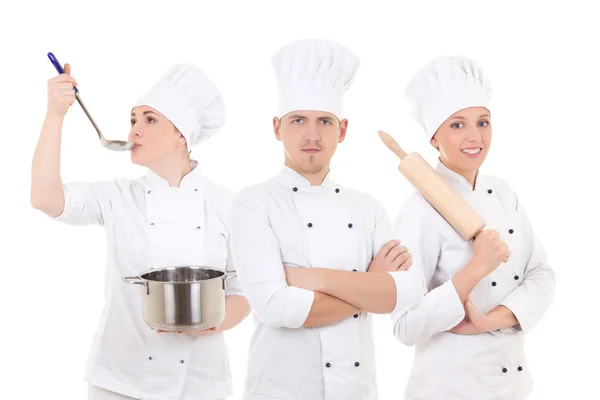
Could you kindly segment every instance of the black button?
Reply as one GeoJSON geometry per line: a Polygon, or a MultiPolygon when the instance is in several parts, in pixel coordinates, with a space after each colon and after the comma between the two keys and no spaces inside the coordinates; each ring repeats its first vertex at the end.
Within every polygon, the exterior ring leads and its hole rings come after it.
{"type": "Polygon", "coordinates": [[[514,230],[513,229],[509,229],[508,233],[509,231],[509,234],[513,234],[514,232],[514,230]]]}
{"type": "Polygon", "coordinates": [[[523,370],[522,366],[519,366],[518,369],[518,371],[522,371],[523,370]]]}
{"type": "Polygon", "coordinates": [[[153,357],[151,356],[147,357],[150,359],[148,360],[153,360],[153,357]]]}
{"type": "Polygon", "coordinates": [[[146,193],[151,194],[151,190],[147,190],[149,191],[146,193]]]}
{"type": "Polygon", "coordinates": [[[357,272],[357,269],[354,269],[351,271],[356,272],[357,272]]]}
{"type": "Polygon", "coordinates": [[[330,363],[326,363],[326,367],[329,368],[331,367],[331,364],[330,363]]]}
{"type": "Polygon", "coordinates": [[[152,222],[151,221],[150,226],[154,226],[155,224],[156,223],[152,222]]]}
{"type": "Polygon", "coordinates": [[[492,193],[492,189],[488,189],[488,193],[491,194],[492,193]]]}
{"type": "Polygon", "coordinates": [[[517,275],[515,275],[514,278],[514,280],[519,280],[519,276],[517,275]]]}
{"type": "Polygon", "coordinates": [[[312,223],[308,223],[308,226],[309,228],[313,226],[313,224],[312,223]]]}
{"type": "Polygon", "coordinates": [[[198,192],[199,189],[195,188],[197,189],[194,189],[195,192],[198,192]]]}
{"type": "Polygon", "coordinates": [[[201,228],[202,227],[198,226],[197,225],[196,230],[200,230],[201,228]]]}
{"type": "Polygon", "coordinates": [[[495,282],[496,281],[492,282],[492,286],[496,286],[498,284],[495,282]]]}
{"type": "Polygon", "coordinates": [[[354,317],[354,318],[358,318],[359,316],[359,314],[355,314],[354,317]]]}
{"type": "Polygon", "coordinates": [[[353,226],[352,222],[351,224],[350,222],[348,225],[349,228],[352,228],[353,226]]]}
{"type": "Polygon", "coordinates": [[[355,364],[355,367],[359,367],[360,365],[360,363],[359,362],[355,362],[354,366],[355,364]]]}
{"type": "Polygon", "coordinates": [[[183,364],[184,364],[184,360],[181,360],[180,363],[183,364]]]}
{"type": "Polygon", "coordinates": [[[339,187],[338,189],[337,187],[335,190],[336,193],[339,193],[340,191],[339,187]]]}
{"type": "Polygon", "coordinates": [[[297,192],[298,190],[297,186],[296,188],[295,186],[293,189],[294,192],[297,192]]]}
{"type": "Polygon", "coordinates": [[[507,373],[508,369],[507,371],[507,368],[503,368],[502,371],[503,373],[507,373]]]}

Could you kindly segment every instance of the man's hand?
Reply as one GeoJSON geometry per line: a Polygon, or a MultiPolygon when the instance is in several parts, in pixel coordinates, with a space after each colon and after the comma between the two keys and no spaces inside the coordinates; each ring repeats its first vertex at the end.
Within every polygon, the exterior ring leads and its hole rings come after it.
{"type": "Polygon", "coordinates": [[[396,240],[391,240],[383,245],[368,267],[368,272],[395,271],[407,271],[412,264],[412,256],[406,247],[400,244],[400,241],[396,240]]]}

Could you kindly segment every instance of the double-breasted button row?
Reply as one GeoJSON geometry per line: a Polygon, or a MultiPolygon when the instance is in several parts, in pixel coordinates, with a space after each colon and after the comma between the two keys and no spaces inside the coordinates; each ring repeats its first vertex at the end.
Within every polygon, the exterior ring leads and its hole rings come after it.
{"type": "MultiPolygon", "coordinates": [[[[314,226],[312,222],[310,222],[306,225],[310,228],[312,228],[314,226]]],[[[353,224],[351,223],[350,222],[347,226],[349,227],[347,228],[351,228],[349,229],[353,228],[353,224]]]]}
{"type": "MultiPolygon", "coordinates": [[[[153,357],[152,356],[148,356],[148,358],[151,362],[153,359],[153,357]]],[[[180,360],[180,364],[184,364],[185,362],[184,360],[180,360]]]]}
{"type": "MultiPolygon", "coordinates": [[[[503,366],[502,371],[503,373],[507,373],[508,372],[508,368],[504,367],[503,366]]],[[[522,366],[518,366],[517,370],[520,372],[523,371],[523,367],[522,366]]]]}
{"type": "MultiPolygon", "coordinates": [[[[332,366],[333,365],[329,362],[328,361],[325,365],[326,368],[331,368],[332,366]]],[[[360,364],[358,361],[354,363],[355,368],[360,366],[360,364]]]]}
{"type": "MultiPolygon", "coordinates": [[[[295,192],[298,192],[299,188],[298,190],[298,187],[294,187],[291,189],[295,192]]],[[[340,189],[338,188],[336,188],[335,191],[336,193],[340,193],[340,189]]]]}

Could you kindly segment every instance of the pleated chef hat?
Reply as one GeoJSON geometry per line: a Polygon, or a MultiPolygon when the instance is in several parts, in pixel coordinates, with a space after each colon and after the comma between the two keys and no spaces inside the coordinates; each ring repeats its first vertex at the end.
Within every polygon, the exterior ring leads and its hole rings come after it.
{"type": "Polygon", "coordinates": [[[479,106],[488,108],[488,104],[491,97],[491,84],[474,61],[462,56],[437,58],[416,73],[405,90],[405,96],[413,105],[412,115],[423,127],[429,138],[433,137],[438,128],[452,115],[458,111],[466,108],[479,106]]]}
{"type": "Polygon", "coordinates": [[[202,71],[192,64],[177,64],[170,68],[156,84],[144,95],[137,102],[135,107],[143,105],[152,107],[169,119],[186,139],[188,149],[206,140],[216,133],[225,123],[226,109],[220,92],[216,86],[202,71]]]}
{"type": "Polygon", "coordinates": [[[335,42],[321,39],[307,39],[290,43],[279,50],[272,59],[272,64],[276,77],[278,93],[278,117],[282,117],[290,112],[298,110],[312,110],[329,112],[337,116],[339,120],[343,119],[343,98],[345,90],[349,88],[360,65],[358,57],[347,48],[335,42]]]}

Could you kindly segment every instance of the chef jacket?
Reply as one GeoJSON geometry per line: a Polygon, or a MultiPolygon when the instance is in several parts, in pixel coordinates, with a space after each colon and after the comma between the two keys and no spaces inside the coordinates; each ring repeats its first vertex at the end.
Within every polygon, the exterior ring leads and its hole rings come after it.
{"type": "MultiPolygon", "coordinates": [[[[315,267],[364,272],[381,246],[393,237],[392,223],[383,207],[369,195],[343,187],[334,182],[328,174],[321,185],[314,186],[300,174],[285,165],[278,175],[268,181],[245,189],[237,196],[232,209],[232,251],[241,285],[253,311],[256,328],[251,340],[245,390],[245,400],[295,399],[310,400],[358,400],[377,399],[374,351],[370,314],[362,311],[338,323],[323,327],[301,328],[309,314],[314,298],[313,291],[287,285],[284,266],[308,268],[315,267]]],[[[397,290],[396,313],[408,309],[420,298],[424,286],[420,274],[409,272],[392,272],[397,290]]]]}
{"type": "Polygon", "coordinates": [[[519,321],[517,326],[475,335],[463,335],[445,332],[458,324],[465,316],[465,312],[451,279],[472,258],[472,242],[464,240],[454,228],[419,194],[410,197],[404,204],[396,222],[397,235],[414,255],[411,269],[422,273],[427,286],[422,299],[416,307],[406,312],[396,312],[392,314],[395,336],[406,345],[416,344],[414,361],[406,392],[406,399],[518,400],[525,399],[532,389],[530,373],[523,347],[524,333],[529,331],[540,321],[553,299],[555,284],[555,275],[549,264],[543,247],[534,234],[531,224],[517,197],[506,182],[493,176],[478,175],[474,189],[467,180],[438,161],[437,172],[487,222],[486,229],[497,230],[511,250],[511,257],[476,285],[469,298],[484,314],[501,305],[510,309],[519,321]]]}
{"type": "MultiPolygon", "coordinates": [[[[169,183],[151,170],[145,176],[132,180],[126,179],[98,182],[77,182],[64,184],[65,204],[63,214],[54,219],[73,225],[101,225],[105,227],[108,253],[105,292],[106,301],[91,349],[85,378],[90,384],[135,398],[152,399],[192,399],[213,400],[222,399],[233,393],[227,347],[222,333],[195,337],[182,334],[159,333],[148,326],[143,319],[141,287],[123,282],[122,277],[135,276],[150,269],[174,266],[207,266],[234,271],[234,267],[229,249],[229,213],[234,193],[214,183],[202,175],[196,161],[192,160],[192,171],[184,176],[179,187],[170,187],[169,183]]],[[[226,280],[226,295],[243,295],[237,277],[226,280]]]]}

